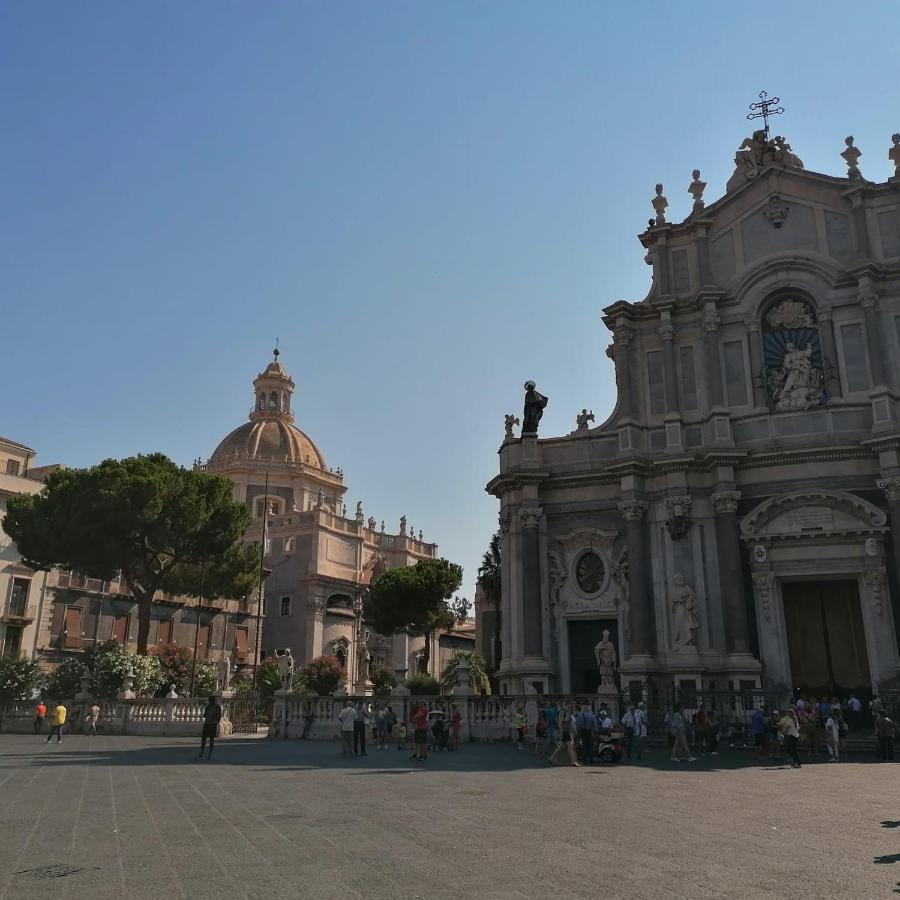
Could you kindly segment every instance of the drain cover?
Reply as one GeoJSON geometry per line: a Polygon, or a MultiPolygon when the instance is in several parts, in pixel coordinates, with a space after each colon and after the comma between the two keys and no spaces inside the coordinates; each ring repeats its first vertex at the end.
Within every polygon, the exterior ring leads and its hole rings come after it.
{"type": "Polygon", "coordinates": [[[61,864],[56,865],[50,865],[28,870],[21,870],[13,874],[24,874],[39,878],[59,878],[83,872],[97,869],[99,867],[84,867],[61,864]]]}

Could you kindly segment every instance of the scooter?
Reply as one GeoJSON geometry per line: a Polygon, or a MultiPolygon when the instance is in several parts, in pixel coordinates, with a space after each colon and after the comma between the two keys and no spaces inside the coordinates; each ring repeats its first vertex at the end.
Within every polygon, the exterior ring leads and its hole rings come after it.
{"type": "Polygon", "coordinates": [[[623,749],[621,739],[621,735],[614,733],[612,734],[600,734],[598,740],[598,745],[597,756],[602,763],[616,763],[621,760],[623,753],[623,749]]]}

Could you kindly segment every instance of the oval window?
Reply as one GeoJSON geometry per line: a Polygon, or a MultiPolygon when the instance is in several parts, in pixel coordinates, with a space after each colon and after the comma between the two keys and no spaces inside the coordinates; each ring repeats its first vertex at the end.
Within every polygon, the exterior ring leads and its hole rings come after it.
{"type": "Polygon", "coordinates": [[[581,556],[576,567],[576,577],[580,589],[587,594],[595,594],[601,589],[605,575],[605,566],[601,557],[593,551],[588,551],[581,556]]]}

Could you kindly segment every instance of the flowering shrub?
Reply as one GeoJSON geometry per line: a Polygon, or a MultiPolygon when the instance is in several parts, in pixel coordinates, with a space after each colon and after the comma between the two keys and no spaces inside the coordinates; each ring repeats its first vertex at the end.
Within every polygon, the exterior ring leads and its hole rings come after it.
{"type": "Polygon", "coordinates": [[[197,659],[195,668],[193,652],[189,648],[173,644],[169,644],[151,649],[151,654],[158,659],[162,676],[162,683],[157,692],[163,694],[168,692],[170,684],[174,684],[176,692],[182,696],[190,696],[192,672],[194,676],[193,696],[207,696],[215,691],[217,677],[216,664],[211,660],[197,659]]]}
{"type": "Polygon", "coordinates": [[[344,671],[338,658],[331,655],[323,655],[312,660],[302,668],[303,676],[307,686],[314,694],[321,696],[326,696],[334,693],[344,678],[344,671]]]}

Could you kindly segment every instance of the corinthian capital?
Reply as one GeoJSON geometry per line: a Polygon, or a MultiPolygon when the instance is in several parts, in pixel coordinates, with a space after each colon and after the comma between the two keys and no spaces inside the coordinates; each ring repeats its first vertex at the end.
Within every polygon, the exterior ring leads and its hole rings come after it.
{"type": "Polygon", "coordinates": [[[633,330],[623,325],[615,326],[613,336],[615,344],[625,347],[628,347],[633,342],[634,336],[633,330]]]}
{"type": "Polygon", "coordinates": [[[892,476],[878,481],[878,486],[885,494],[889,501],[893,501],[900,500],[900,477],[896,476],[892,476]]]}
{"type": "Polygon", "coordinates": [[[621,514],[627,521],[640,520],[644,515],[649,507],[646,501],[630,499],[619,501],[617,505],[621,514]]]}
{"type": "Polygon", "coordinates": [[[532,527],[537,527],[543,512],[541,508],[537,507],[525,508],[520,509],[519,514],[520,520],[523,526],[527,528],[532,527]]]}
{"type": "Polygon", "coordinates": [[[662,340],[668,342],[673,340],[675,335],[675,327],[670,323],[666,323],[657,327],[657,331],[662,340]]]}
{"type": "Polygon", "coordinates": [[[721,318],[716,315],[707,315],[703,321],[703,327],[705,332],[709,333],[717,331],[719,326],[721,323],[721,318]]]}
{"type": "Polygon", "coordinates": [[[740,491],[731,490],[717,492],[712,494],[712,500],[717,514],[735,513],[742,495],[740,491]]]}
{"type": "Polygon", "coordinates": [[[318,618],[324,617],[326,610],[326,601],[324,597],[320,596],[313,596],[308,599],[307,604],[308,611],[313,615],[318,618]]]}

